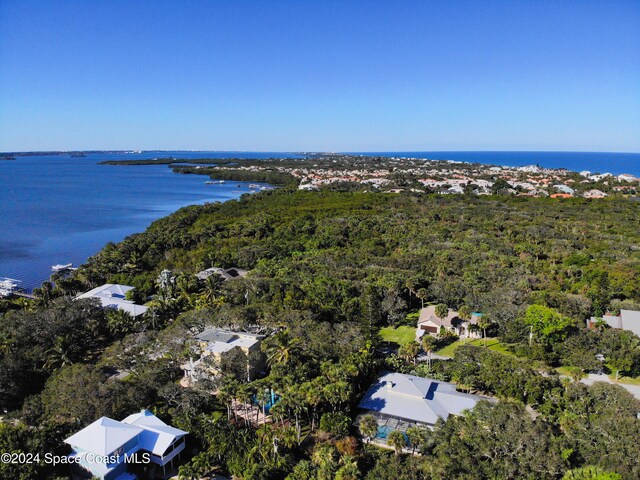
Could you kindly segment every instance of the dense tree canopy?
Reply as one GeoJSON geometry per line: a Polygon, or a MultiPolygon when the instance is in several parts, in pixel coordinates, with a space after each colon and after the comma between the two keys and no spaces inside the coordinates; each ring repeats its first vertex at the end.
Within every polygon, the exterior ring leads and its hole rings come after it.
{"type": "Polygon", "coordinates": [[[557,201],[549,199],[321,191],[306,192],[284,189],[227,202],[185,208],[152,224],[147,231],[106,247],[69,278],[57,280],[39,291],[40,304],[10,304],[0,318],[0,403],[23,422],[7,433],[8,449],[20,449],[41,424],[67,430],[106,414],[117,418],[147,407],[177,426],[192,432],[189,442],[197,454],[180,469],[184,479],[219,471],[246,479],[467,478],[586,478],[612,474],[632,479],[640,474],[634,447],[640,437],[637,402],[621,388],[609,385],[583,386],[557,374],[555,366],[574,367],[580,372],[607,369],[627,375],[640,375],[640,339],[629,332],[585,328],[586,317],[640,304],[640,204],[622,199],[557,201]],[[383,367],[456,381],[461,389],[486,393],[501,400],[439,423],[433,432],[412,431],[391,440],[397,451],[421,451],[422,457],[384,452],[353,438],[359,429],[367,438],[376,435],[371,419],[355,423],[358,400],[383,367]],[[381,327],[415,323],[417,311],[426,301],[436,305],[441,318],[453,307],[466,318],[479,311],[484,313],[478,328],[500,338],[510,354],[470,345],[459,347],[452,361],[420,363],[420,355],[440,347],[440,338],[406,344],[391,355],[382,347],[378,333],[381,327]],[[222,376],[187,389],[178,386],[181,362],[189,361],[192,335],[210,325],[272,334],[262,345],[268,363],[264,374],[254,381],[246,380],[247,355],[231,356],[219,365],[222,376]],[[105,312],[89,301],[73,301],[63,296],[107,282],[135,285],[134,299],[150,306],[147,316],[135,319],[116,312],[105,312]],[[198,279],[194,273],[212,266],[250,269],[249,277],[228,281],[198,279]],[[279,401],[270,407],[272,424],[256,426],[253,419],[264,413],[273,394],[279,401]]]}

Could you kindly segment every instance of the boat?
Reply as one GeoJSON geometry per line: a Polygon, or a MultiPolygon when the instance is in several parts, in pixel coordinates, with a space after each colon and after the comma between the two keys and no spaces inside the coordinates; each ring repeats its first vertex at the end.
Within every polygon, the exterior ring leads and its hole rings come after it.
{"type": "Polygon", "coordinates": [[[58,264],[54,265],[51,267],[52,271],[57,273],[65,271],[71,269],[73,265],[72,263],[67,263],[69,264],[58,264]]]}
{"type": "Polygon", "coordinates": [[[259,185],[255,184],[250,184],[247,186],[251,189],[258,189],[259,187],[259,185]]]}
{"type": "Polygon", "coordinates": [[[223,180],[218,180],[214,181],[206,181],[205,184],[223,184],[226,182],[223,180]]]}
{"type": "Polygon", "coordinates": [[[19,286],[20,280],[13,279],[5,277],[1,277],[0,280],[0,298],[8,297],[15,293],[15,292],[19,290],[19,286]]]}

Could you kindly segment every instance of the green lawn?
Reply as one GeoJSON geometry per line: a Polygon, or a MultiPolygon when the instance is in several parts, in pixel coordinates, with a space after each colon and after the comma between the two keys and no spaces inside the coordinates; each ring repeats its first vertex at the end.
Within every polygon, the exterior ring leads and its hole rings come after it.
{"type": "MultiPolygon", "coordinates": [[[[474,339],[472,340],[458,340],[433,353],[447,357],[453,357],[456,349],[462,345],[472,345],[480,347],[484,347],[484,339],[474,339]]],[[[505,345],[500,343],[499,339],[493,338],[487,338],[486,341],[487,348],[507,355],[513,355],[513,353],[508,350],[505,345]]]]}
{"type": "Polygon", "coordinates": [[[400,326],[396,328],[392,327],[385,327],[380,330],[380,335],[384,341],[398,343],[396,344],[403,345],[409,343],[415,340],[415,336],[416,328],[407,326],[400,326]]]}
{"type": "MultiPolygon", "coordinates": [[[[640,377],[629,377],[621,375],[620,375],[617,381],[617,383],[633,385],[640,385],[640,377]]],[[[615,382],[616,382],[616,376],[614,371],[613,373],[609,374],[609,378],[615,382]]]]}
{"type": "Polygon", "coordinates": [[[571,367],[562,366],[560,367],[555,368],[556,372],[560,375],[571,377],[573,372],[572,373],[571,367]]]}

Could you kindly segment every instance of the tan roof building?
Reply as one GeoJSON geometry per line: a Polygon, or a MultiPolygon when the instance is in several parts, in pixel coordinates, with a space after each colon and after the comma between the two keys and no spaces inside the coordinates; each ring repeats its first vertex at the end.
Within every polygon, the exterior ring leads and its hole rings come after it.
{"type": "Polygon", "coordinates": [[[460,318],[457,311],[449,309],[446,317],[440,318],[435,314],[436,307],[434,304],[421,309],[417,325],[416,338],[419,339],[426,333],[433,335],[439,335],[443,328],[461,337],[470,338],[480,338],[480,333],[469,327],[477,324],[479,319],[482,315],[482,313],[475,312],[471,314],[471,319],[467,321],[460,318]]]}

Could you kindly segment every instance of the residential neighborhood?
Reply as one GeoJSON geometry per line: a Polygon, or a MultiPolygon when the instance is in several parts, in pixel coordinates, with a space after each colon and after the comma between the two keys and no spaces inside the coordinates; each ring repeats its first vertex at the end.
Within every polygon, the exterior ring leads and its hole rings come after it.
{"type": "Polygon", "coordinates": [[[487,195],[499,193],[517,196],[564,198],[578,197],[595,199],[604,198],[614,194],[634,194],[640,187],[640,178],[631,174],[593,174],[589,171],[575,172],[563,169],[544,168],[537,165],[513,166],[483,165],[436,158],[388,157],[372,157],[360,155],[330,154],[314,154],[308,161],[274,160],[268,164],[254,163],[247,165],[239,162],[230,167],[221,165],[214,168],[203,165],[188,167],[180,165],[173,167],[176,172],[190,172],[210,175],[214,179],[217,172],[234,171],[250,174],[270,173],[288,176],[296,180],[298,189],[307,191],[349,184],[358,185],[380,192],[397,193],[404,191],[460,195],[464,194],[487,195]]]}

